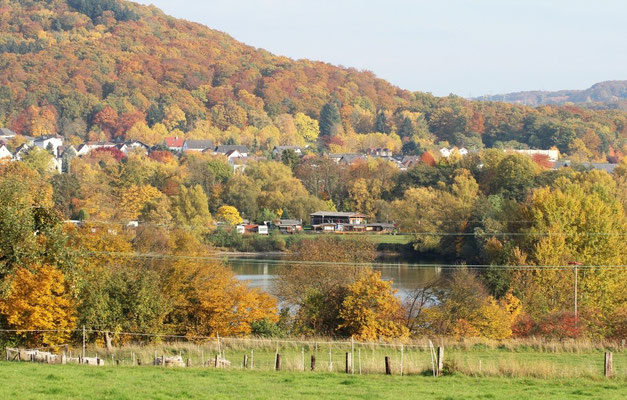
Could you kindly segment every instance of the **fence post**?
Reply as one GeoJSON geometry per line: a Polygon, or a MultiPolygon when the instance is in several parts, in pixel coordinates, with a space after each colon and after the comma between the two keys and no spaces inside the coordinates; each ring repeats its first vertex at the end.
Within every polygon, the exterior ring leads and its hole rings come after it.
{"type": "Polygon", "coordinates": [[[362,373],[361,358],[361,349],[359,346],[358,351],[359,367],[359,375],[363,374],[362,373]]]}
{"type": "Polygon", "coordinates": [[[132,352],[132,366],[135,366],[136,364],[135,358],[135,354],[136,353],[132,352]]]}
{"type": "Polygon", "coordinates": [[[315,371],[316,363],[316,356],[312,354],[311,357],[311,371],[315,371]]]}
{"type": "Polygon", "coordinates": [[[85,325],[83,325],[82,328],[82,358],[84,359],[86,355],[86,336],[85,325]]]}
{"type": "Polygon", "coordinates": [[[304,372],[306,369],[305,364],[304,347],[301,348],[302,356],[302,371],[304,372]]]}
{"type": "Polygon", "coordinates": [[[278,371],[281,369],[281,356],[278,352],[276,355],[275,366],[275,370],[278,371]]]}
{"type": "Polygon", "coordinates": [[[351,353],[347,352],[345,354],[345,373],[348,374],[351,372],[351,353]]]}
{"type": "Polygon", "coordinates": [[[437,376],[441,376],[443,371],[444,365],[444,347],[438,347],[437,358],[437,369],[436,374],[437,376]]]}
{"type": "Polygon", "coordinates": [[[9,349],[7,348],[5,348],[6,354],[6,361],[9,361],[10,357],[9,353],[9,349]]]}
{"type": "Polygon", "coordinates": [[[611,377],[613,372],[612,370],[613,364],[613,353],[611,352],[605,352],[605,354],[604,373],[605,377],[611,377]]]}
{"type": "Polygon", "coordinates": [[[391,375],[391,371],[390,358],[389,356],[385,356],[385,374],[387,375],[391,375]]]}
{"type": "Polygon", "coordinates": [[[219,368],[219,356],[220,355],[216,354],[215,359],[215,368],[219,368]]]}
{"type": "Polygon", "coordinates": [[[248,355],[246,354],[244,354],[243,364],[243,368],[246,369],[248,368],[248,355]]]}
{"type": "Polygon", "coordinates": [[[191,360],[188,358],[187,357],[186,363],[186,367],[190,367],[192,366],[191,364],[191,360]]]}
{"type": "Polygon", "coordinates": [[[401,345],[401,350],[400,367],[400,375],[403,376],[403,370],[404,352],[404,345],[401,345]]]}
{"type": "Polygon", "coordinates": [[[205,366],[204,353],[204,349],[201,349],[201,366],[203,367],[205,366]]]}
{"type": "Polygon", "coordinates": [[[165,367],[165,356],[166,355],[162,354],[161,362],[161,366],[164,367],[165,367]]]}
{"type": "Polygon", "coordinates": [[[251,349],[251,361],[250,366],[251,364],[251,369],[254,369],[254,349],[251,349]]]}
{"type": "Polygon", "coordinates": [[[351,336],[351,373],[354,374],[354,360],[355,356],[354,347],[354,338],[355,337],[351,336]]]}

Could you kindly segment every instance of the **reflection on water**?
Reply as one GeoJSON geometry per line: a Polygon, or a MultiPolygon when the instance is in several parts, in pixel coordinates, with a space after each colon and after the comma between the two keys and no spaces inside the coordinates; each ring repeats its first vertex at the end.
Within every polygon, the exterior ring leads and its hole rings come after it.
{"type": "MultiPolygon", "coordinates": [[[[403,299],[409,293],[417,288],[422,287],[425,283],[438,277],[442,272],[441,267],[415,267],[416,261],[412,261],[388,258],[373,264],[373,269],[381,272],[382,278],[386,280],[392,280],[394,287],[398,290],[399,294],[403,299]]],[[[251,259],[232,258],[227,261],[239,279],[249,281],[249,287],[258,288],[264,291],[272,292],[273,286],[276,276],[278,265],[269,261],[265,263],[263,258],[251,259]]]]}

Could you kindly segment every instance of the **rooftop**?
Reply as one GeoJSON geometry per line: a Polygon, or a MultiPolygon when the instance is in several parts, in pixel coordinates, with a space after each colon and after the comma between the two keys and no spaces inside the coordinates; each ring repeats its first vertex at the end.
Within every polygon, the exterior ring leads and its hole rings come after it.
{"type": "Polygon", "coordinates": [[[319,211],[311,214],[309,215],[313,217],[315,216],[322,217],[359,217],[363,218],[367,217],[366,215],[356,212],[343,212],[323,211],[319,211]]]}

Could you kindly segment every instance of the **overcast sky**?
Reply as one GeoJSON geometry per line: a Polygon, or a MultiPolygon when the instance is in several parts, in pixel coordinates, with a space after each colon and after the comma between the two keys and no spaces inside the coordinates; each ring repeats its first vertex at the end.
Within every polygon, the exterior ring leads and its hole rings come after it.
{"type": "Polygon", "coordinates": [[[431,92],[437,95],[457,94],[466,97],[526,90],[584,89],[599,81],[627,79],[627,0],[621,0],[287,0],[140,0],[145,4],[154,4],[173,16],[204,24],[227,33],[245,43],[294,58],[306,58],[373,71],[378,76],[406,89],[431,92]]]}

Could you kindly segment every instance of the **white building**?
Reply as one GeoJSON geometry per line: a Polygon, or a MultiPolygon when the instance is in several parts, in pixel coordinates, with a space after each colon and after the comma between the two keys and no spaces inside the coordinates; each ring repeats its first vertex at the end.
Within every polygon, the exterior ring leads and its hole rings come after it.
{"type": "Polygon", "coordinates": [[[554,162],[558,161],[559,157],[559,150],[512,150],[515,152],[523,154],[530,156],[538,155],[547,156],[550,162],[554,162]]]}
{"type": "Polygon", "coordinates": [[[13,159],[13,155],[7,148],[3,143],[1,146],[0,144],[0,159],[13,159]]]}
{"type": "Polygon", "coordinates": [[[53,155],[55,158],[58,157],[58,148],[63,146],[64,141],[63,137],[55,136],[43,136],[35,138],[34,145],[45,150],[52,149],[53,155]]]}

